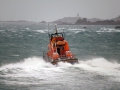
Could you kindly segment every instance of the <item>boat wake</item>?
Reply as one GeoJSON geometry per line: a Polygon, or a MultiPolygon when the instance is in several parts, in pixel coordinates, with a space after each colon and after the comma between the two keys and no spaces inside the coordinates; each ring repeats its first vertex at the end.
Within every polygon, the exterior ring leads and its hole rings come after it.
{"type": "MultiPolygon", "coordinates": [[[[93,75],[97,75],[108,76],[110,80],[120,82],[120,64],[119,64],[116,62],[110,62],[103,58],[99,58],[91,60],[83,61],[79,61],[79,64],[77,64],[73,65],[69,63],[65,63],[61,62],[56,66],[49,63],[44,62],[42,58],[40,57],[30,57],[32,58],[23,59],[25,60],[17,63],[15,63],[3,65],[0,68],[0,78],[5,78],[0,80],[0,83],[4,83],[11,84],[13,85],[17,83],[18,84],[22,85],[31,84],[35,85],[38,84],[38,86],[41,82],[45,82],[45,80],[50,81],[50,83],[53,78],[50,77],[58,78],[60,74],[61,75],[67,73],[66,70],[67,69],[69,73],[73,73],[73,71],[69,70],[69,68],[71,68],[83,70],[89,72],[87,73],[92,73],[93,75]],[[33,81],[34,79],[34,83],[33,81]]],[[[74,72],[75,73],[78,73],[76,69],[74,72]]]]}
{"type": "Polygon", "coordinates": [[[42,68],[46,68],[50,67],[48,68],[55,67],[49,63],[47,63],[44,61],[43,60],[41,57],[31,57],[29,58],[23,60],[23,61],[16,63],[9,64],[3,65],[0,67],[0,71],[3,70],[8,70],[12,69],[10,70],[19,69],[32,70],[36,70],[42,68]]]}
{"type": "Polygon", "coordinates": [[[105,76],[112,77],[109,79],[120,82],[120,64],[114,61],[115,62],[110,62],[108,61],[104,58],[98,58],[94,59],[85,61],[81,61],[79,62],[80,64],[74,66],[77,67],[78,67],[85,70],[89,72],[93,72],[91,73],[96,74],[105,76]]]}

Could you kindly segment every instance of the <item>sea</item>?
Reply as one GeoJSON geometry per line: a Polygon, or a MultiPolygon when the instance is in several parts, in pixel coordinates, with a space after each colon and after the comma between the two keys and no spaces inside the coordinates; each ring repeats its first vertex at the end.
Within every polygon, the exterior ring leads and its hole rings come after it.
{"type": "Polygon", "coordinates": [[[43,51],[48,49],[47,46],[49,42],[49,38],[48,33],[55,33],[55,24],[51,24],[29,23],[31,24],[23,23],[8,23],[2,22],[4,23],[0,23],[0,90],[120,90],[120,29],[114,29],[115,25],[56,25],[58,32],[63,32],[64,30],[65,35],[65,39],[68,41],[71,52],[75,54],[79,61],[79,63],[74,65],[67,63],[60,62],[58,65],[53,65],[50,63],[45,62],[42,57],[43,53],[43,51]]]}

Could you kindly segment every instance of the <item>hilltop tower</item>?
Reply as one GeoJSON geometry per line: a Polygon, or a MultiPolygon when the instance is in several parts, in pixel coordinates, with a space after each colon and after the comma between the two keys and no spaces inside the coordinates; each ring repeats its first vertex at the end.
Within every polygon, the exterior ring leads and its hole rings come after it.
{"type": "Polygon", "coordinates": [[[77,13],[77,17],[79,17],[79,13],[77,13]]]}

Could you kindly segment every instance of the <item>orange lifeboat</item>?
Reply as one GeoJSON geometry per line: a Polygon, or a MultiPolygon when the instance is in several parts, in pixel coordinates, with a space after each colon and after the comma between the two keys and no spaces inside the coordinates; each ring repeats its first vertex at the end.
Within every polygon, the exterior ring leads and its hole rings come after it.
{"type": "Polygon", "coordinates": [[[75,56],[70,50],[68,42],[64,39],[64,33],[57,33],[57,29],[56,28],[56,33],[52,34],[49,34],[50,38],[48,46],[48,50],[45,52],[44,50],[43,55],[43,59],[47,62],[51,62],[53,64],[57,64],[59,62],[67,62],[72,64],[77,63],[78,63],[78,60],[75,56]]]}

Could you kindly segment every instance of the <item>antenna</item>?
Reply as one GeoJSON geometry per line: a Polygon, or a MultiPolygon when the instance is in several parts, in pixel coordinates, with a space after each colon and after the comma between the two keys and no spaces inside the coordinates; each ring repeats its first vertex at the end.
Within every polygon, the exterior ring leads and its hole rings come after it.
{"type": "Polygon", "coordinates": [[[55,24],[55,29],[57,35],[57,28],[55,24]]]}
{"type": "Polygon", "coordinates": [[[66,29],[63,29],[64,37],[65,40],[65,34],[64,30],[66,29]]]}
{"type": "Polygon", "coordinates": [[[48,34],[50,40],[49,28],[49,22],[48,24],[48,34]]]}
{"type": "Polygon", "coordinates": [[[79,17],[79,13],[77,13],[77,17],[79,17]]]}

